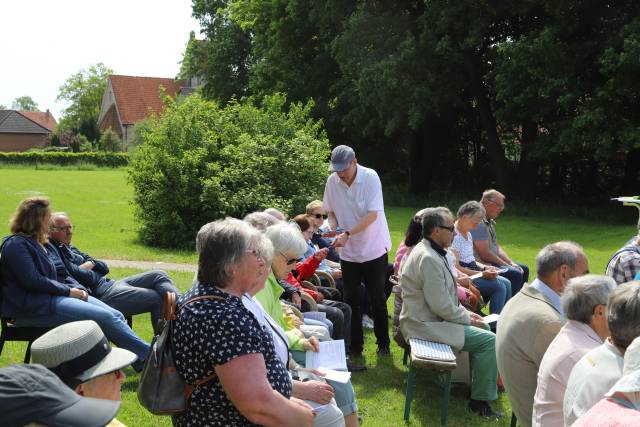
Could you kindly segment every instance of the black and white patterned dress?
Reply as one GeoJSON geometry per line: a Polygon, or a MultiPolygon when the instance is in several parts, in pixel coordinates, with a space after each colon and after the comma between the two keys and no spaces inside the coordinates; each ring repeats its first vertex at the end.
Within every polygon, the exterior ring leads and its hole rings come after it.
{"type": "MultiPolygon", "coordinates": [[[[174,340],[176,363],[178,370],[189,384],[212,374],[215,366],[224,364],[237,357],[249,354],[259,353],[263,355],[266,365],[267,379],[273,388],[287,398],[291,397],[292,383],[285,367],[275,352],[271,334],[264,331],[251,312],[244,307],[241,299],[222,291],[214,286],[197,283],[178,300],[178,307],[189,299],[203,295],[213,295],[225,298],[225,300],[203,300],[190,303],[178,314],[174,328],[174,340]]],[[[223,390],[219,380],[215,378],[195,390],[190,399],[187,412],[181,415],[173,416],[173,425],[178,426],[250,426],[254,425],[238,412],[223,390]]]]}

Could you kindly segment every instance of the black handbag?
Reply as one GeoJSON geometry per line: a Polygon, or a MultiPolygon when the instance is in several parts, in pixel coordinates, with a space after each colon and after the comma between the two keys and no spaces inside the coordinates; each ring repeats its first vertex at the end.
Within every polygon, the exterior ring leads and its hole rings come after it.
{"type": "Polygon", "coordinates": [[[191,384],[187,384],[176,368],[175,361],[173,339],[173,325],[178,311],[188,304],[197,300],[212,299],[224,300],[224,298],[215,296],[201,296],[190,299],[176,309],[176,293],[166,293],[163,298],[164,302],[163,317],[160,321],[160,333],[154,336],[151,345],[151,349],[144,365],[137,391],[138,401],[150,412],[156,415],[167,415],[180,414],[186,411],[189,398],[194,390],[201,385],[215,378],[215,372],[210,375],[191,384]]]}

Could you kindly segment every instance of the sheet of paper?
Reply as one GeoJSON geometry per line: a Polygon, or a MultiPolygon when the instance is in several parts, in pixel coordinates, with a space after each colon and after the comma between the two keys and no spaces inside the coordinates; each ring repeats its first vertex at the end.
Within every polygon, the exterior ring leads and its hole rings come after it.
{"type": "Polygon", "coordinates": [[[469,277],[470,280],[474,280],[482,277],[482,272],[479,272],[470,276],[469,277]]]}
{"type": "Polygon", "coordinates": [[[351,373],[348,371],[340,371],[323,367],[320,367],[318,370],[324,374],[325,374],[324,378],[341,383],[347,383],[351,377],[351,373]]]}
{"type": "Polygon", "coordinates": [[[307,351],[306,354],[306,362],[305,367],[310,368],[317,369],[321,366],[331,369],[347,369],[346,362],[346,357],[344,344],[344,340],[334,340],[330,341],[323,341],[319,343],[319,352],[307,351]]]}
{"type": "Polygon", "coordinates": [[[488,324],[491,323],[498,321],[498,320],[500,316],[499,314],[494,313],[489,315],[488,315],[483,318],[483,321],[488,324]]]}
{"type": "Polygon", "coordinates": [[[313,311],[315,312],[307,312],[303,313],[303,314],[306,319],[310,319],[314,320],[323,321],[326,319],[326,314],[327,313],[323,312],[313,311]]]}

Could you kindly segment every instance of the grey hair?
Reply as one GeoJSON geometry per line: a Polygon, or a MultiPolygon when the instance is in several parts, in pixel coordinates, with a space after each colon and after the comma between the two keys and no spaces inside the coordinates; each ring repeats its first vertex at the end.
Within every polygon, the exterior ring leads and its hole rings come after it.
{"type": "Polygon", "coordinates": [[[607,310],[607,320],[612,340],[615,345],[623,350],[627,348],[636,337],[640,336],[640,281],[632,281],[618,285],[609,298],[607,310]]]}
{"type": "Polygon", "coordinates": [[[278,209],[270,207],[270,208],[265,209],[264,212],[268,214],[273,216],[280,221],[282,221],[286,220],[286,215],[278,209]]]}
{"type": "Polygon", "coordinates": [[[536,257],[536,263],[537,273],[539,277],[546,277],[562,265],[567,265],[571,270],[575,269],[576,264],[578,257],[578,253],[582,253],[583,251],[582,247],[575,242],[567,241],[554,242],[556,243],[549,244],[542,248],[536,257]]]}
{"type": "Polygon", "coordinates": [[[597,305],[606,305],[610,294],[616,288],[616,282],[610,277],[602,275],[590,274],[572,278],[568,281],[561,297],[561,301],[563,310],[567,319],[578,321],[587,324],[591,321],[593,310],[597,305]]]}
{"type": "Polygon", "coordinates": [[[505,195],[494,189],[488,189],[483,192],[481,199],[481,203],[483,201],[495,201],[496,198],[500,198],[505,199],[506,197],[505,195]]]}
{"type": "Polygon", "coordinates": [[[265,231],[269,226],[274,225],[280,222],[276,217],[265,212],[256,211],[248,214],[242,219],[257,229],[261,231],[265,231]]]}
{"type": "Polygon", "coordinates": [[[457,217],[459,218],[466,215],[472,217],[479,213],[483,216],[485,215],[485,208],[480,202],[476,201],[468,201],[460,206],[457,212],[457,217]]]}
{"type": "MultiPolygon", "coordinates": [[[[250,248],[260,241],[261,233],[247,223],[234,218],[226,218],[203,225],[196,236],[196,248],[199,255],[197,278],[199,282],[213,285],[220,288],[226,287],[232,279],[232,269],[245,255],[250,248]]],[[[257,256],[263,256],[259,252],[257,256]]]]}
{"type": "Polygon", "coordinates": [[[445,216],[453,217],[451,211],[446,207],[436,207],[432,208],[425,208],[422,217],[423,238],[429,236],[435,228],[444,224],[445,216]]]}
{"type": "Polygon", "coordinates": [[[305,253],[308,247],[300,230],[297,224],[285,223],[280,223],[267,228],[265,233],[266,237],[273,243],[274,253],[284,253],[289,252],[301,256],[305,253]]]}

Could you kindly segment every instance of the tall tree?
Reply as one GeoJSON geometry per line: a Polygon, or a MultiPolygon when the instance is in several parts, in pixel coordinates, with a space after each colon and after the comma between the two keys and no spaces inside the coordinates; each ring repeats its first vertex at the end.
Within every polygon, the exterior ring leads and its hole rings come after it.
{"type": "Polygon", "coordinates": [[[63,110],[60,127],[71,130],[84,135],[91,141],[97,141],[100,136],[97,126],[97,122],[108,76],[114,72],[102,63],[97,63],[72,75],[60,86],[57,99],[70,102],[69,106],[63,110]]]}
{"type": "Polygon", "coordinates": [[[12,109],[16,110],[31,111],[38,111],[38,106],[36,102],[29,96],[23,96],[15,99],[12,104],[12,109]]]}

